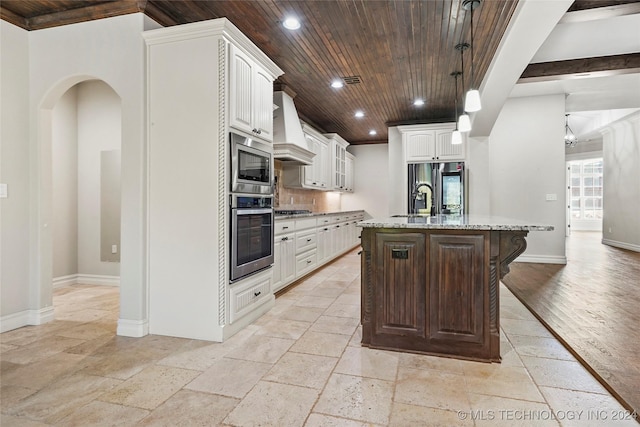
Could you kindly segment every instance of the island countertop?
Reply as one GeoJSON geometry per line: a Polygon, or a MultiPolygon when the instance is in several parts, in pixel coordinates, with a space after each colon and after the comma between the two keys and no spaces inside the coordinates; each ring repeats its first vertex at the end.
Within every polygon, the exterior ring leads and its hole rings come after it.
{"type": "Polygon", "coordinates": [[[380,218],[374,218],[358,222],[357,226],[365,228],[396,228],[419,229],[443,229],[476,230],[494,230],[517,231],[551,231],[555,228],[550,225],[535,224],[530,222],[508,218],[494,216],[472,215],[438,215],[434,216],[422,215],[397,215],[392,217],[380,218]]]}

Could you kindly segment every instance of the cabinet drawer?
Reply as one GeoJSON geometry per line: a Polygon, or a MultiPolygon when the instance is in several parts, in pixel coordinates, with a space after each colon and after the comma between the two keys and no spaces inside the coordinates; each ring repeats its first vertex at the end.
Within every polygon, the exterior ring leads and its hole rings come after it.
{"type": "Polygon", "coordinates": [[[315,248],[312,251],[296,256],[296,277],[300,277],[305,274],[309,272],[315,268],[317,264],[317,254],[315,248]]]}
{"type": "Polygon", "coordinates": [[[275,220],[274,223],[274,234],[277,235],[294,231],[295,227],[295,220],[291,219],[289,220],[275,220]]]}
{"type": "Polygon", "coordinates": [[[331,218],[332,217],[328,215],[324,215],[317,218],[317,227],[322,227],[327,225],[331,223],[332,222],[331,218]]]}
{"type": "Polygon", "coordinates": [[[296,219],[295,228],[296,226],[296,231],[308,229],[317,227],[316,226],[316,218],[311,217],[309,218],[296,219]]]}
{"type": "Polygon", "coordinates": [[[247,279],[247,283],[240,283],[235,285],[230,288],[230,323],[232,323],[246,314],[250,312],[262,303],[268,301],[268,298],[271,294],[271,270],[266,274],[261,274],[247,279]]]}
{"type": "Polygon", "coordinates": [[[317,237],[315,227],[313,230],[309,230],[302,232],[296,232],[296,253],[297,255],[307,251],[311,249],[315,249],[317,242],[317,237]]]}

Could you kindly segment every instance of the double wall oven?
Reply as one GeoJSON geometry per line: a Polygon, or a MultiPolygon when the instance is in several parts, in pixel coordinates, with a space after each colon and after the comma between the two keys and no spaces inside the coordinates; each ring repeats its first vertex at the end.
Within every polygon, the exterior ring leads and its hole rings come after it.
{"type": "Polygon", "coordinates": [[[230,279],[232,283],[254,273],[270,267],[273,263],[274,255],[273,168],[273,156],[270,147],[242,135],[230,133],[231,151],[231,175],[230,216],[231,220],[230,241],[230,279]]]}

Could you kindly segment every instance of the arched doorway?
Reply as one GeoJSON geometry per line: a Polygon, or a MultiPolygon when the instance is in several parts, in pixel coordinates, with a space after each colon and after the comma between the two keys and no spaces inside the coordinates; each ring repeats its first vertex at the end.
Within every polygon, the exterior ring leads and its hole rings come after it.
{"type": "MultiPolygon", "coordinates": [[[[104,81],[87,76],[71,77],[57,84],[45,97],[39,110],[38,136],[40,153],[40,176],[38,192],[40,204],[40,214],[43,224],[39,241],[39,259],[38,266],[40,288],[36,294],[46,306],[52,307],[54,293],[79,292],[74,304],[56,309],[55,318],[65,320],[73,319],[84,322],[102,319],[101,311],[96,309],[82,313],[82,302],[109,293],[115,304],[119,305],[119,293],[98,285],[118,285],[120,272],[120,162],[122,106],[120,96],[104,81]],[[92,292],[90,286],[98,286],[92,292]],[[63,292],[58,290],[67,287],[63,292]]],[[[109,329],[115,333],[117,314],[104,312],[110,322],[109,329]]]]}

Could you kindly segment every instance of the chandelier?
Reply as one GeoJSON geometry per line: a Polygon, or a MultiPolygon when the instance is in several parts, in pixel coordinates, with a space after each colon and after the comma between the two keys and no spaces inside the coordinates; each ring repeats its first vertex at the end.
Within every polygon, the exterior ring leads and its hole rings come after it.
{"type": "Polygon", "coordinates": [[[577,143],[578,141],[576,136],[570,127],[568,123],[568,120],[569,114],[565,114],[565,137],[564,135],[565,145],[568,147],[574,147],[577,143]]]}

